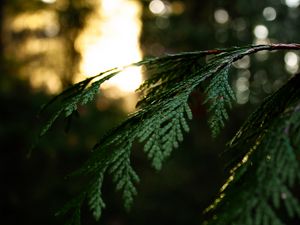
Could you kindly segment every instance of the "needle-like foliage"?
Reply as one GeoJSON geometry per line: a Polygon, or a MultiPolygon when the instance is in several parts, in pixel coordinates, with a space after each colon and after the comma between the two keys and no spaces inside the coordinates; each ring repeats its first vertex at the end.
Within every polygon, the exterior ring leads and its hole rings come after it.
{"type": "Polygon", "coordinates": [[[255,111],[233,139],[229,146],[229,150],[234,151],[241,149],[242,152],[240,161],[234,165],[228,180],[221,189],[219,198],[206,211],[214,210],[217,216],[206,224],[212,225],[243,224],[248,225],[283,225],[286,218],[276,214],[280,208],[285,208],[288,217],[292,218],[296,216],[300,219],[300,202],[293,194],[291,189],[294,187],[295,183],[300,183],[300,164],[298,159],[300,150],[300,76],[299,73],[277,92],[263,102],[261,106],[255,111]]]}
{"type": "MultiPolygon", "coordinates": [[[[83,202],[87,202],[94,216],[98,220],[105,205],[101,192],[102,183],[107,174],[111,176],[117,190],[121,191],[125,207],[129,209],[137,192],[135,186],[139,179],[130,161],[131,150],[133,142],[138,141],[144,144],[144,151],[155,169],[160,170],[163,163],[184,138],[184,133],[189,131],[188,119],[192,119],[192,113],[188,103],[191,93],[196,89],[204,89],[205,99],[204,104],[208,105],[209,118],[208,122],[213,136],[217,136],[228,118],[228,111],[236,99],[228,81],[229,69],[232,64],[243,57],[262,50],[295,49],[300,49],[299,44],[272,44],[184,53],[144,60],[122,68],[115,68],[87,79],[71,87],[56,97],[41,110],[43,111],[56,102],[59,107],[42,130],[39,136],[43,136],[60,116],[69,118],[76,111],[78,106],[90,102],[98,92],[101,84],[128,67],[141,65],[148,78],[137,90],[141,97],[137,104],[137,111],[121,124],[106,135],[96,144],[90,157],[83,166],[72,174],[90,177],[90,182],[84,187],[82,192],[62,209],[60,215],[73,210],[74,213],[70,220],[71,224],[77,224],[80,219],[80,209],[83,202]]],[[[276,216],[276,209],[282,207],[286,208],[290,216],[299,215],[300,210],[298,202],[293,196],[291,188],[299,177],[299,164],[296,156],[299,152],[300,107],[299,94],[299,74],[292,81],[265,101],[263,105],[251,116],[232,141],[230,147],[232,151],[236,151],[240,159],[233,167],[229,181],[221,188],[220,198],[207,210],[219,213],[207,224],[283,224],[280,218],[276,216]]]]}

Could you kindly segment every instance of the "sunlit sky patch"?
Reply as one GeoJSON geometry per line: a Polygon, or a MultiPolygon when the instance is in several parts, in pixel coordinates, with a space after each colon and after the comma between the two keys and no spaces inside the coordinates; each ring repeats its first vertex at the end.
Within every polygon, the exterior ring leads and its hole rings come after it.
{"type": "MultiPolygon", "coordinates": [[[[139,39],[141,31],[141,20],[140,22],[142,7],[138,1],[118,0],[98,0],[98,9],[96,14],[92,14],[87,22],[88,26],[80,35],[75,44],[76,49],[82,54],[82,61],[80,65],[80,74],[75,75],[75,82],[84,79],[84,76],[91,76],[111,68],[126,65],[141,60],[142,56],[139,46],[139,39]]],[[[51,57],[44,62],[33,63],[25,67],[23,73],[30,74],[29,80],[33,88],[38,89],[42,88],[51,93],[56,93],[61,91],[62,85],[59,77],[62,73],[63,63],[66,56],[60,50],[64,48],[60,39],[56,37],[59,32],[60,28],[57,14],[52,10],[45,9],[34,12],[21,13],[7,22],[11,30],[17,33],[25,30],[42,31],[45,36],[42,38],[32,38],[24,42],[21,47],[16,50],[14,45],[12,51],[20,58],[30,57],[37,54],[44,53],[51,57]],[[53,60],[61,65],[56,65],[54,70],[51,66],[55,65],[53,60]]],[[[142,76],[139,68],[131,68],[105,86],[107,87],[112,86],[119,88],[113,95],[124,95],[125,93],[132,92],[139,86],[142,80],[142,76]]],[[[54,0],[39,0],[45,3],[50,4],[58,2],[54,0]]]]}
{"type": "MultiPolygon", "coordinates": [[[[133,62],[141,60],[142,54],[139,45],[139,40],[141,29],[140,12],[141,14],[141,6],[137,1],[119,0],[99,0],[99,9],[98,16],[91,18],[87,27],[76,43],[76,47],[82,54],[81,73],[87,76],[92,76],[108,69],[129,64],[133,62]]],[[[142,76],[139,68],[131,68],[120,74],[105,85],[104,87],[113,86],[117,86],[121,91],[128,92],[133,92],[140,84],[142,80],[142,76]]]]}
{"type": "Polygon", "coordinates": [[[55,0],[40,0],[43,2],[49,4],[55,3],[57,1],[55,0]]]}

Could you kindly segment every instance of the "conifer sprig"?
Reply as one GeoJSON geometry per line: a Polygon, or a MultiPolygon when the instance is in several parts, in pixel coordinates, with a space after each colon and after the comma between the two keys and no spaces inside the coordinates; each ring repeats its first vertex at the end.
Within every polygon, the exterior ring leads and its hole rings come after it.
{"type": "Polygon", "coordinates": [[[300,163],[298,158],[300,142],[300,75],[298,74],[278,91],[263,102],[261,106],[253,113],[245,124],[240,130],[229,147],[233,150],[241,149],[244,154],[238,163],[231,169],[229,179],[221,189],[219,198],[206,211],[212,210],[216,216],[205,224],[212,225],[244,224],[282,225],[286,224],[286,219],[277,214],[278,209],[285,209],[289,218],[296,217],[300,218],[300,202],[293,194],[291,190],[296,183],[300,184],[300,163]]]}
{"type": "MultiPolygon", "coordinates": [[[[127,67],[136,66],[142,66],[144,71],[148,78],[137,91],[140,93],[141,97],[137,104],[137,111],[117,127],[110,131],[96,144],[90,157],[82,167],[72,174],[89,177],[91,181],[83,190],[79,197],[69,203],[62,211],[64,213],[69,210],[75,211],[72,219],[80,219],[80,208],[85,199],[97,220],[100,216],[105,204],[102,198],[101,189],[102,184],[107,174],[111,175],[117,190],[121,191],[125,207],[130,208],[134,196],[137,194],[135,184],[140,180],[130,162],[131,146],[136,140],[144,144],[144,151],[155,169],[160,169],[163,163],[170,155],[172,151],[183,140],[184,132],[188,132],[189,128],[187,119],[192,119],[192,113],[189,107],[188,102],[191,93],[198,87],[204,88],[206,97],[204,103],[208,105],[209,121],[213,136],[217,136],[228,118],[227,110],[230,109],[235,100],[233,92],[228,82],[228,72],[231,64],[245,56],[263,50],[300,49],[300,44],[270,44],[203,51],[183,53],[144,60],[121,68],[115,68],[87,79],[71,87],[56,97],[41,110],[43,111],[56,102],[59,107],[40,132],[40,137],[46,134],[53,124],[60,116],[68,118],[77,110],[78,105],[84,105],[94,99],[102,83],[116,75],[127,67]]],[[[248,162],[244,162],[245,157],[255,157],[263,162],[271,153],[272,163],[278,154],[294,147],[295,140],[299,140],[298,136],[292,139],[283,132],[280,124],[272,120],[266,123],[268,118],[282,115],[286,120],[290,114],[283,114],[282,108],[287,110],[287,106],[294,108],[293,101],[284,103],[277,113],[272,111],[276,97],[271,97],[257,114],[249,118],[250,119],[233,140],[231,146],[239,146],[242,141],[248,141],[251,148],[243,152],[242,162],[233,170],[231,178],[234,182],[226,184],[235,188],[234,184],[241,182],[245,186],[243,178],[250,171],[268,173],[269,164],[260,163],[253,169],[248,162]],[[278,134],[280,139],[274,152],[267,152],[271,144],[268,140],[278,134]],[[253,131],[252,124],[260,124],[264,129],[253,131]],[[263,130],[271,128],[275,131],[267,132],[263,130]],[[256,157],[256,149],[262,149],[256,157]]],[[[257,224],[261,224],[261,221],[268,221],[275,212],[268,204],[268,194],[260,204],[253,201],[249,203],[247,210],[252,213],[252,204],[265,209],[266,216],[261,219],[258,215],[257,224]]],[[[224,217],[224,221],[234,221],[246,221],[238,211],[224,217]]],[[[287,180],[295,180],[295,177],[277,174],[271,184],[283,183],[287,180]]],[[[246,199],[256,190],[251,186],[246,186],[246,195],[240,195],[232,201],[238,201],[246,199]]],[[[285,159],[284,163],[290,163],[294,172],[298,168],[291,152],[290,157],[285,159]]],[[[297,203],[288,202],[291,214],[298,213],[297,203]]],[[[280,191],[285,190],[286,196],[292,196],[289,187],[282,184],[280,191]]],[[[273,193],[274,201],[278,206],[278,191],[273,193]]],[[[251,181],[260,186],[260,183],[252,175],[251,181]]],[[[265,193],[265,187],[269,187],[269,182],[258,195],[265,193]]],[[[299,95],[291,91],[296,100],[299,95]]],[[[72,225],[79,221],[71,220],[72,225]]],[[[246,214],[248,219],[253,214],[246,214]]],[[[281,92],[277,92],[278,96],[281,97],[281,92]]],[[[221,197],[226,193],[222,190],[221,197]]],[[[298,124],[295,129],[299,131],[298,124]]],[[[226,201],[222,201],[226,205],[226,201]]]]}

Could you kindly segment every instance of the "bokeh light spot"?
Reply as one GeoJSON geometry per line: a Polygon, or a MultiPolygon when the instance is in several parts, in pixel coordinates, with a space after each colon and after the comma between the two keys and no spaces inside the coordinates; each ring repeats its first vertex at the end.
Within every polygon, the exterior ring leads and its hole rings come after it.
{"type": "Polygon", "coordinates": [[[229,16],[228,12],[224,9],[217,9],[214,13],[214,17],[216,22],[220,24],[224,24],[228,22],[229,18],[229,16]]]}
{"type": "Polygon", "coordinates": [[[249,88],[250,82],[249,84],[249,79],[251,76],[251,74],[249,70],[242,70],[238,72],[238,77],[235,83],[236,99],[238,104],[246,104],[249,100],[250,91],[249,88]]]}
{"type": "Polygon", "coordinates": [[[269,57],[269,51],[259,51],[261,52],[257,52],[255,55],[255,57],[258,61],[262,61],[260,62],[267,60],[269,57]]]}
{"type": "Polygon", "coordinates": [[[287,52],[284,57],[285,65],[286,70],[291,73],[296,73],[298,71],[299,67],[299,57],[296,53],[292,52],[287,52]]]}
{"type": "Polygon", "coordinates": [[[163,1],[159,0],[152,0],[149,5],[149,10],[154,14],[156,14],[161,15],[165,13],[167,9],[166,6],[163,1]]]}
{"type": "Polygon", "coordinates": [[[176,2],[172,2],[171,7],[173,15],[174,14],[179,15],[183,13],[185,9],[185,6],[183,2],[179,1],[174,1],[176,2]]]}
{"type": "Polygon", "coordinates": [[[155,22],[156,26],[161,29],[166,29],[170,24],[170,22],[168,18],[164,17],[158,17],[155,22]]]}
{"type": "Polygon", "coordinates": [[[237,90],[241,92],[243,92],[249,89],[249,83],[248,79],[244,77],[239,77],[241,78],[238,78],[236,82],[237,90]]]}
{"type": "Polygon", "coordinates": [[[289,66],[296,66],[298,63],[298,58],[297,54],[296,54],[293,52],[287,52],[285,55],[284,59],[285,63],[289,66]]]}
{"type": "Polygon", "coordinates": [[[285,0],[285,4],[289,7],[291,8],[295,8],[299,6],[300,4],[300,0],[285,0]]]}
{"type": "Polygon", "coordinates": [[[269,33],[267,27],[263,25],[257,25],[256,27],[255,25],[254,32],[253,30],[255,36],[257,36],[255,37],[259,39],[263,39],[267,38],[269,33]]]}
{"type": "Polygon", "coordinates": [[[248,69],[250,66],[251,61],[249,56],[246,56],[241,59],[233,63],[233,65],[235,68],[242,69],[248,69]]]}
{"type": "Polygon", "coordinates": [[[276,10],[272,7],[267,7],[263,10],[263,15],[264,17],[267,21],[271,21],[275,20],[277,15],[276,10]]]}

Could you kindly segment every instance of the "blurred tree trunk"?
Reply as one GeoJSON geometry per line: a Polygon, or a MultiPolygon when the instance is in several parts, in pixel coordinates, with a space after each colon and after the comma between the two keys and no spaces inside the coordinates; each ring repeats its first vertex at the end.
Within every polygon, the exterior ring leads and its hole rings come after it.
{"type": "Polygon", "coordinates": [[[61,36],[64,43],[65,52],[66,58],[65,72],[61,79],[64,87],[66,87],[73,84],[73,80],[75,75],[79,72],[79,66],[81,58],[81,53],[75,48],[75,43],[78,37],[82,31],[85,27],[87,19],[95,9],[95,3],[93,4],[92,2],[81,0],[69,0],[66,8],[62,11],[58,12],[60,20],[61,28],[61,36]]]}
{"type": "Polygon", "coordinates": [[[6,5],[6,0],[0,0],[0,58],[3,58],[4,45],[3,40],[3,27],[4,13],[5,3],[6,5]]]}

